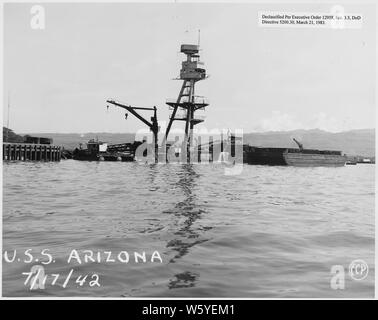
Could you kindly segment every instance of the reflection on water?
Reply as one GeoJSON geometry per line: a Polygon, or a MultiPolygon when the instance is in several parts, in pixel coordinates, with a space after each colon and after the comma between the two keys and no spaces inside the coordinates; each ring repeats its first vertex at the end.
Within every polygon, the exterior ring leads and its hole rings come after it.
{"type": "MultiPolygon", "coordinates": [[[[196,245],[207,241],[203,233],[199,233],[192,225],[207,211],[199,205],[197,201],[197,196],[195,193],[197,183],[200,176],[195,170],[195,166],[188,164],[184,164],[181,171],[177,173],[179,180],[170,187],[177,188],[183,195],[184,199],[176,204],[173,209],[162,212],[174,216],[176,229],[178,230],[173,233],[174,237],[167,244],[167,248],[173,249],[176,253],[173,258],[170,259],[169,263],[175,263],[176,260],[181,258],[189,252],[190,248],[196,245]]],[[[169,289],[195,286],[195,282],[200,275],[189,271],[185,271],[174,275],[175,279],[170,281],[169,285],[169,289]]]]}
{"type": "Polygon", "coordinates": [[[183,288],[194,287],[196,281],[199,276],[199,274],[193,273],[192,273],[188,271],[175,275],[175,279],[171,279],[169,283],[169,289],[183,288]]]}
{"type": "Polygon", "coordinates": [[[31,266],[21,263],[3,264],[3,295],[8,296],[133,296],[254,297],[371,297],[374,293],[374,165],[349,166],[340,168],[307,168],[244,166],[242,175],[224,176],[224,166],[215,164],[201,165],[113,163],[88,163],[69,160],[58,163],[12,163],[3,165],[4,188],[3,205],[3,250],[50,249],[57,262],[46,267],[46,272],[67,275],[73,267],[66,262],[70,250],[111,251],[115,257],[120,251],[145,252],[149,258],[154,250],[161,254],[164,263],[85,263],[74,266],[75,273],[99,273],[102,287],[93,288],[70,285],[65,288],[47,285],[45,290],[31,291],[24,286],[22,272],[27,272],[31,266]],[[334,291],[330,286],[330,270],[333,265],[343,265],[348,276],[348,266],[354,259],[363,259],[369,264],[369,275],[365,280],[357,282],[346,277],[346,289],[334,291]]]}
{"type": "Polygon", "coordinates": [[[176,220],[177,231],[173,233],[178,237],[168,242],[167,246],[172,248],[178,253],[169,262],[174,262],[175,260],[184,256],[193,245],[207,241],[202,237],[204,236],[199,234],[197,230],[192,227],[196,220],[201,218],[201,215],[205,214],[206,210],[196,203],[197,195],[194,193],[196,180],[200,177],[195,171],[192,165],[185,165],[182,171],[178,173],[179,181],[173,187],[180,189],[184,197],[184,200],[177,203],[172,210],[166,210],[165,213],[175,216],[176,220]]]}

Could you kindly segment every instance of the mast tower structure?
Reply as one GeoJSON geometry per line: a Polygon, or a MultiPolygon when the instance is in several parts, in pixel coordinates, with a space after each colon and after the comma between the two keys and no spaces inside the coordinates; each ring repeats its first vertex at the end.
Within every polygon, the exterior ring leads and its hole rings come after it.
{"type": "Polygon", "coordinates": [[[173,121],[185,121],[185,140],[187,161],[190,162],[190,148],[193,142],[193,127],[198,124],[204,121],[204,118],[194,116],[197,110],[204,110],[209,104],[205,98],[201,96],[197,96],[195,93],[195,86],[197,82],[207,78],[206,70],[200,66],[203,64],[200,60],[199,51],[199,45],[182,44],[180,52],[186,54],[186,60],[182,62],[182,67],[180,71],[180,76],[178,80],[183,80],[182,86],[177,99],[173,101],[168,100],[165,104],[169,105],[172,111],[165,135],[165,142],[167,140],[173,121]],[[181,117],[177,113],[178,110],[183,111],[181,117]]]}

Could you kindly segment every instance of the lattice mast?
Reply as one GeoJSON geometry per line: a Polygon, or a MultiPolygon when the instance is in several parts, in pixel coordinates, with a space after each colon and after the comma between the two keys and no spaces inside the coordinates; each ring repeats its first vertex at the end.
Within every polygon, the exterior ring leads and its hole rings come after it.
{"type": "Polygon", "coordinates": [[[206,70],[199,66],[203,64],[199,60],[199,45],[182,44],[181,47],[181,52],[186,55],[186,60],[182,62],[182,66],[179,80],[183,80],[182,86],[176,101],[168,101],[167,104],[172,108],[172,112],[169,123],[166,130],[165,136],[165,140],[167,140],[173,121],[185,121],[185,139],[187,150],[187,158],[189,163],[190,157],[190,148],[193,138],[193,126],[204,121],[204,119],[195,116],[195,111],[200,110],[204,110],[208,104],[203,97],[197,96],[195,94],[195,83],[206,78],[206,70]],[[177,117],[177,111],[182,111],[183,115],[177,117]]]}

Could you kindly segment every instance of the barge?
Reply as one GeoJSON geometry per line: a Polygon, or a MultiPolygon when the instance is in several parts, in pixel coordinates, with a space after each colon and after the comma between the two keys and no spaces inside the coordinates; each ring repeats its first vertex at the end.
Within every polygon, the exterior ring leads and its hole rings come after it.
{"type": "Polygon", "coordinates": [[[257,147],[246,145],[243,146],[243,162],[248,164],[257,165],[272,165],[293,166],[320,166],[337,167],[346,165],[347,160],[346,156],[340,151],[330,150],[304,149],[303,146],[294,139],[294,141],[298,144],[299,148],[281,148],[261,147],[257,147]]]}

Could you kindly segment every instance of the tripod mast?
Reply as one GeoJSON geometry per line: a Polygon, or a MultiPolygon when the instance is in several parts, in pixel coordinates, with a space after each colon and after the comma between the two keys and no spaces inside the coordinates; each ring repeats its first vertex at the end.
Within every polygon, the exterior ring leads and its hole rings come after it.
{"type": "Polygon", "coordinates": [[[200,109],[204,110],[208,103],[202,98],[195,95],[195,85],[197,82],[206,78],[206,70],[199,67],[200,63],[199,58],[199,45],[182,44],[181,47],[181,52],[186,55],[186,60],[182,62],[182,67],[180,73],[180,80],[184,80],[182,86],[176,101],[166,103],[172,108],[172,113],[165,134],[165,140],[167,140],[173,121],[185,121],[185,139],[187,162],[190,162],[190,149],[193,138],[193,126],[204,121],[203,119],[195,117],[195,111],[200,109]],[[180,117],[176,116],[178,110],[183,110],[186,116],[180,117]]]}

